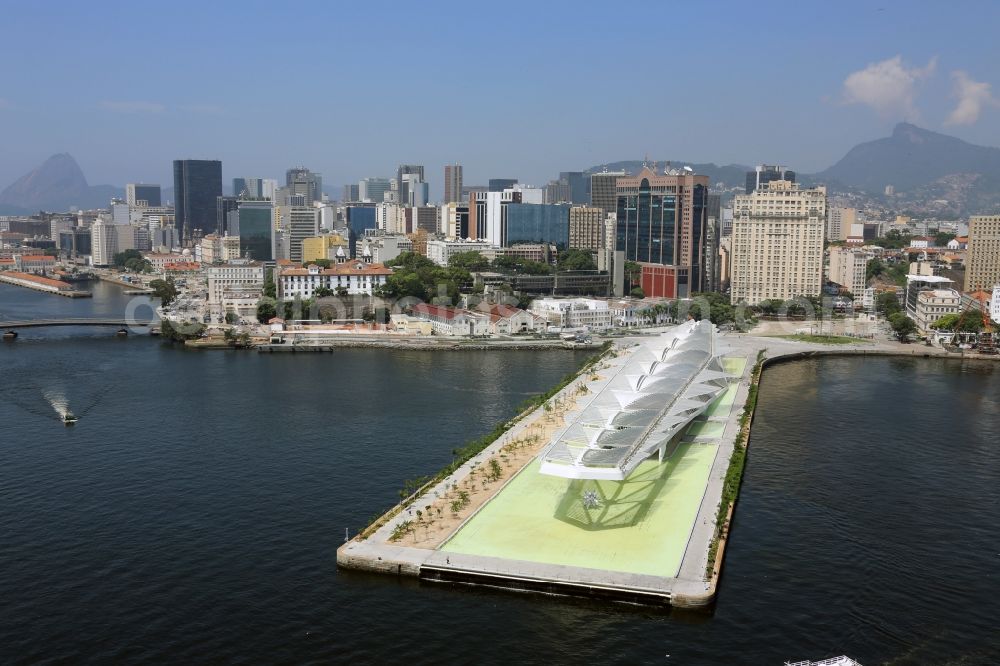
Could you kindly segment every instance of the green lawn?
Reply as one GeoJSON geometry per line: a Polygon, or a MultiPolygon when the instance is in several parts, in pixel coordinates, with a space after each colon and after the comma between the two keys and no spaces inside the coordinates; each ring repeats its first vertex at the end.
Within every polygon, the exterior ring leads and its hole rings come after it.
{"type": "Polygon", "coordinates": [[[537,459],[526,468],[442,547],[443,551],[546,563],[670,577],[677,574],[716,451],[716,445],[681,444],[670,460],[661,466],[654,460],[645,461],[626,481],[618,482],[568,479],[540,474],[537,459]],[[602,505],[589,510],[582,505],[583,492],[596,489],[602,505]]]}
{"type": "MultiPolygon", "coordinates": [[[[682,443],[664,465],[654,458],[643,462],[629,478],[620,482],[567,479],[539,474],[539,461],[532,462],[442,547],[442,551],[667,577],[676,576],[704,493],[718,443],[682,443]],[[583,507],[583,493],[592,490],[597,491],[601,506],[591,509],[583,507]]],[[[732,411],[737,385],[733,384],[715,402],[705,414],[726,417],[732,411]]],[[[720,437],[725,423],[697,421],[682,436],[720,437]]],[[[747,365],[747,358],[732,357],[723,359],[726,370],[741,377],[747,365]]]]}

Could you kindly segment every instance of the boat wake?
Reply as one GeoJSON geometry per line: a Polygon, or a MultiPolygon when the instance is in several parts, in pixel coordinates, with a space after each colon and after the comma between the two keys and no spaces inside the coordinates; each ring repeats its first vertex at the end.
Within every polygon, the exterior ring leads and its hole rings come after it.
{"type": "Polygon", "coordinates": [[[68,407],[68,402],[63,391],[54,389],[46,389],[42,394],[58,415],[60,419],[64,421],[72,415],[68,407]]]}

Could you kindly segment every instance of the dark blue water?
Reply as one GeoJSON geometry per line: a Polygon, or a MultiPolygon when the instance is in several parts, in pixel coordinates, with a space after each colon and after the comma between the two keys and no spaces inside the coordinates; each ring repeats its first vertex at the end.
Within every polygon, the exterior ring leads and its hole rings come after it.
{"type": "MultiPolygon", "coordinates": [[[[515,405],[575,367],[582,357],[567,352],[459,353],[355,350],[326,355],[261,355],[243,352],[186,352],[150,338],[115,339],[105,330],[30,332],[0,352],[0,662],[330,663],[351,660],[379,663],[781,663],[785,659],[851,654],[866,664],[996,663],[1000,546],[997,537],[1000,477],[1000,373],[991,366],[928,360],[824,359],[776,366],[766,372],[747,471],[716,610],[712,615],[669,613],[617,605],[451,587],[336,571],[335,550],[344,537],[394,501],[404,479],[433,472],[450,460],[450,450],[513,413],[515,405]],[[60,390],[82,420],[73,428],[61,426],[48,400],[60,390]]],[[[0,314],[26,307],[38,313],[69,300],[0,286],[0,314]]]]}

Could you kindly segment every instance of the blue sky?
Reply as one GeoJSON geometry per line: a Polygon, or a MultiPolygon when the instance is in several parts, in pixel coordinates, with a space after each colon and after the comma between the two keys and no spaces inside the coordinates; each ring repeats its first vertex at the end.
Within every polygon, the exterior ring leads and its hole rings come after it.
{"type": "Polygon", "coordinates": [[[999,2],[609,2],[293,2],[0,2],[5,27],[0,45],[0,189],[56,151],[73,153],[92,184],[138,181],[170,183],[170,160],[182,157],[222,159],[225,179],[243,175],[281,178],[286,168],[300,163],[324,174],[327,185],[393,173],[398,162],[425,164],[433,195],[440,193],[444,163],[463,163],[467,184],[502,176],[540,185],[558,173],[621,159],[653,158],[728,163],[780,162],[803,172],[825,169],[856,143],[887,135],[901,118],[983,145],[1000,145],[1000,48],[996,44],[999,2]]]}

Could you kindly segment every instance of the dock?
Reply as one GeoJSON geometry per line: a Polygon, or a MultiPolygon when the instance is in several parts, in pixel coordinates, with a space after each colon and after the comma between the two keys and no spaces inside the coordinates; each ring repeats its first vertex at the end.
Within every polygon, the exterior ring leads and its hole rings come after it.
{"type": "Polygon", "coordinates": [[[73,289],[73,285],[63,281],[32,274],[12,271],[0,272],[0,282],[26,288],[71,298],[89,298],[93,295],[90,291],[73,289]]]}

